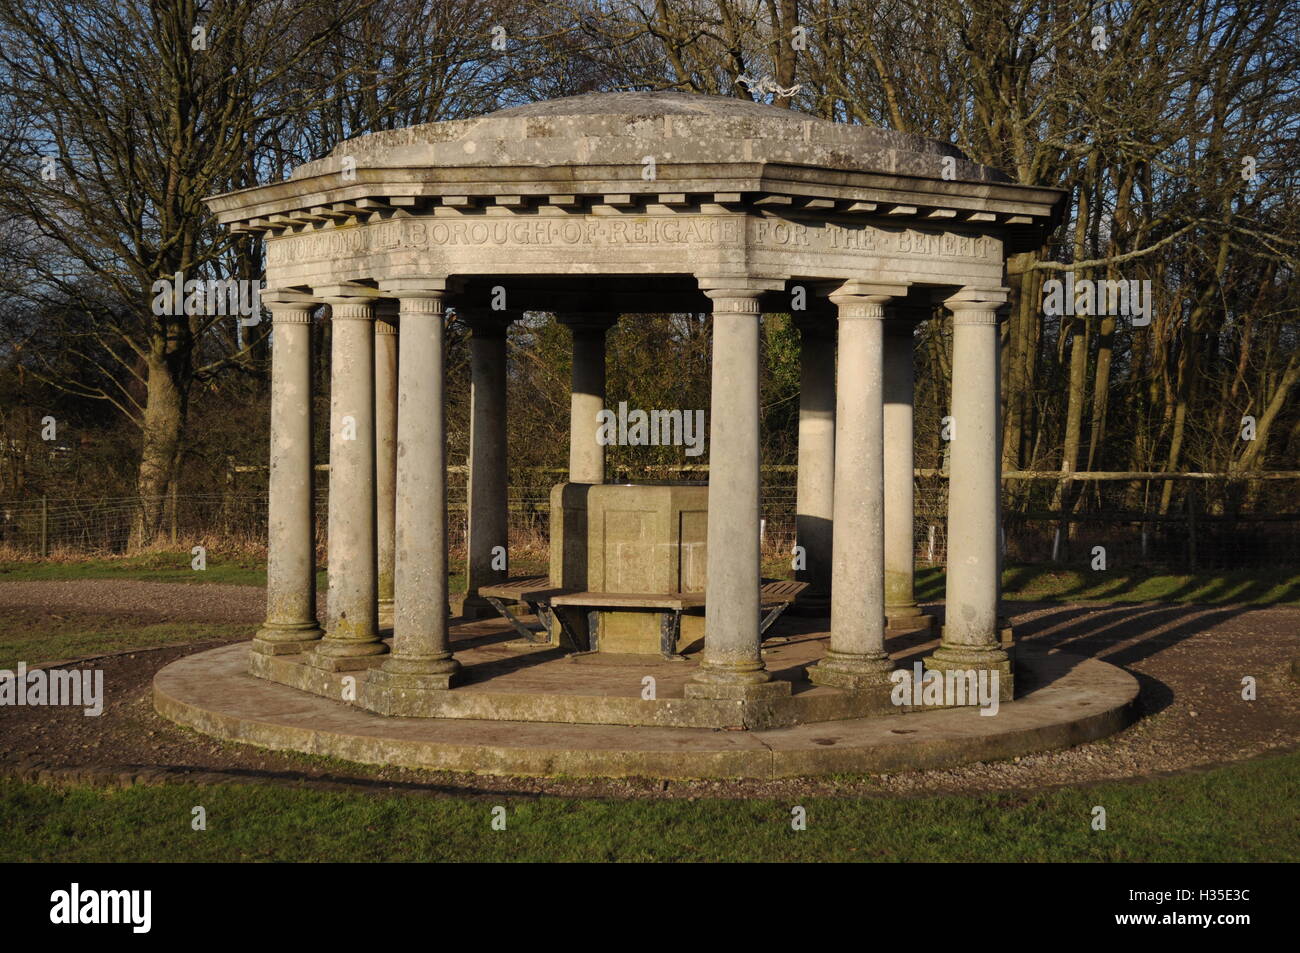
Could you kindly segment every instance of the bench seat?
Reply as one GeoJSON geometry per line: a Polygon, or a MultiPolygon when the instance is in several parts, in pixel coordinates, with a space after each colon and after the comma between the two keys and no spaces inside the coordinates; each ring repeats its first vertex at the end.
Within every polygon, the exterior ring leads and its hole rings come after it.
{"type": "Polygon", "coordinates": [[[684,592],[660,594],[645,593],[571,592],[551,599],[551,604],[557,606],[579,606],[591,608],[627,608],[666,609],[680,611],[690,608],[702,607],[705,603],[705,594],[701,592],[684,592]]]}
{"type": "MultiPolygon", "coordinates": [[[[579,591],[555,587],[547,575],[519,578],[480,588],[479,592],[529,642],[555,644],[559,629],[564,629],[575,645],[579,640],[555,609],[562,608],[586,611],[589,619],[588,650],[595,650],[598,639],[598,611],[604,609],[640,609],[658,612],[662,615],[662,654],[666,657],[677,657],[675,648],[682,613],[705,607],[705,592],[645,593],[619,593],[579,591]],[[545,626],[546,639],[541,639],[511,612],[506,602],[524,604],[537,614],[545,626]]],[[[760,621],[760,638],[784,611],[809,586],[807,582],[791,580],[767,580],[760,589],[760,607],[766,610],[760,621]]]]}
{"type": "Polygon", "coordinates": [[[550,601],[556,596],[572,592],[571,590],[554,586],[548,576],[533,576],[513,579],[503,583],[480,587],[479,594],[485,598],[504,599],[519,602],[533,603],[543,601],[550,601]]]}

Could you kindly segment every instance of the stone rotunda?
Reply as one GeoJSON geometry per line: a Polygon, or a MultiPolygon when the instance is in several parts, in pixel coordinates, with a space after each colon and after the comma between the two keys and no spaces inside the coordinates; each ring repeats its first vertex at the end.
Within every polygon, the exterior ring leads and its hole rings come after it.
{"type": "MultiPolygon", "coordinates": [[[[360,137],[297,169],[289,180],[210,198],[220,223],[266,241],[266,304],[274,320],[268,614],[248,656],[252,674],[382,714],[583,724],[767,727],[889,711],[887,634],[925,622],[913,596],[912,342],[915,325],[945,307],[954,318],[946,623],[927,668],[999,672],[1003,699],[1012,698],[1012,665],[999,616],[999,320],[1007,255],[1037,246],[1062,213],[1064,192],[1015,184],[946,144],[886,130],[839,124],[741,100],[676,93],[613,93],[581,96],[360,137]],[[572,688],[587,670],[563,650],[601,649],[578,615],[533,647],[532,679],[568,677],[572,685],[552,693],[497,681],[479,649],[454,645],[449,620],[444,415],[444,321],[451,308],[472,328],[468,570],[464,618],[487,615],[510,580],[492,555],[508,544],[506,414],[535,412],[506,406],[506,328],[525,312],[551,312],[573,332],[573,378],[569,476],[553,495],[551,574],[526,606],[560,616],[563,600],[612,611],[587,577],[617,555],[584,528],[607,477],[595,416],[605,407],[605,334],[622,314],[710,312],[713,332],[707,504],[681,503],[679,529],[694,513],[705,558],[698,587],[681,571],[659,587],[664,618],[702,611],[702,639],[677,662],[678,689],[648,701],[631,692],[572,688]],[[759,414],[760,318],[777,312],[792,313],[802,336],[796,532],[807,557],[800,604],[829,609],[829,635],[806,643],[794,676],[774,677],[763,641],[759,414]],[[330,305],[331,349],[327,619],[317,622],[312,508],[311,313],[330,305]],[[356,697],[339,691],[350,674],[356,697]]],[[[676,657],[686,638],[665,627],[664,656],[676,657]]]]}

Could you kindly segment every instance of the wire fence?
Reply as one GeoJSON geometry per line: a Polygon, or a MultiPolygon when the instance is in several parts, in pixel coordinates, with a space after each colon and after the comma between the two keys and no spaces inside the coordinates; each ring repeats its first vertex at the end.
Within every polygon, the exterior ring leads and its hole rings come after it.
{"type": "MultiPolygon", "coordinates": [[[[1226,569],[1300,564],[1300,514],[1294,511],[1300,480],[1275,480],[1263,491],[1231,487],[1231,481],[1197,481],[1166,495],[1162,485],[1169,479],[1094,481],[1071,497],[1057,498],[1059,478],[1005,482],[1001,540],[1006,561],[1027,564],[1089,564],[1102,546],[1108,566],[1226,569]]],[[[38,499],[0,502],[0,551],[9,558],[66,558],[127,553],[139,543],[135,531],[146,509],[161,513],[161,528],[152,545],[205,545],[210,553],[224,552],[256,557],[265,554],[267,517],[265,474],[229,483],[222,493],[179,493],[152,501],[137,497],[38,499]]],[[[511,553],[547,553],[550,486],[560,474],[547,471],[520,473],[508,490],[511,553]]],[[[914,547],[919,564],[940,564],[947,558],[947,477],[920,470],[915,480],[914,547]]],[[[796,489],[791,468],[774,467],[765,472],[761,532],[765,559],[790,555],[796,539],[796,489]]],[[[464,468],[452,468],[448,486],[449,546],[454,556],[464,556],[468,528],[464,468]]],[[[326,554],[328,482],[320,473],[315,500],[318,545],[322,562],[326,554]]],[[[687,467],[649,476],[698,481],[705,474],[687,467]]],[[[648,476],[623,472],[614,475],[618,482],[648,476]]]]}

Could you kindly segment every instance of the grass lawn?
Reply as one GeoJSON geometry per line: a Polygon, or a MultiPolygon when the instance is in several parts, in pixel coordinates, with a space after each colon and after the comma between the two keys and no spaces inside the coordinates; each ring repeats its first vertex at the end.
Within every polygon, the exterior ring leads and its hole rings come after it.
{"type": "Polygon", "coordinates": [[[460,798],[323,792],[274,786],[161,786],[112,791],[82,787],[56,789],[10,781],[0,782],[0,861],[472,861],[1184,861],[1296,861],[1300,832],[1296,804],[1300,754],[1294,753],[1203,772],[1129,783],[1027,794],[886,799],[807,798],[807,830],[791,830],[791,803],[763,800],[631,800],[460,798]],[[192,807],[206,809],[207,830],[191,830],[192,807]],[[1093,807],[1107,810],[1107,830],[1091,830],[1093,807]],[[507,830],[492,830],[492,810],[506,807],[507,830]]]}
{"type": "MultiPolygon", "coordinates": [[[[182,552],[152,552],[131,556],[93,558],[71,561],[56,560],[0,561],[0,582],[19,581],[101,579],[188,583],[216,583],[264,587],[266,582],[265,562],[249,558],[232,558],[209,552],[206,558],[206,568],[201,571],[191,568],[192,555],[187,550],[182,552]]],[[[548,566],[544,557],[514,559],[511,563],[511,575],[543,574],[548,566]]],[[[464,591],[464,559],[452,559],[450,587],[453,592],[464,591]]],[[[322,570],[317,573],[318,584],[323,588],[327,583],[327,572],[322,570]]]]}
{"type": "MultiPolygon", "coordinates": [[[[1007,567],[1003,574],[1003,596],[1010,601],[1092,601],[1109,603],[1155,601],[1212,605],[1231,604],[1300,606],[1300,574],[1291,568],[1199,572],[1184,574],[1116,570],[1097,572],[1081,569],[1024,565],[1007,567]]],[[[265,564],[248,558],[233,559],[209,552],[204,572],[191,569],[189,551],[67,561],[0,561],[0,581],[95,579],[123,579],[162,582],[220,583],[265,586],[265,564]]],[[[945,574],[942,567],[920,567],[916,574],[916,593],[923,602],[943,599],[945,574]]],[[[541,574],[547,570],[544,556],[512,559],[511,575],[541,574]]],[[[464,591],[464,561],[452,559],[451,591],[464,591]]],[[[765,563],[763,572],[775,578],[786,575],[786,562],[765,563]]],[[[327,585],[324,569],[317,575],[321,586],[327,585]]]]}
{"type": "MultiPolygon", "coordinates": [[[[0,582],[16,581],[100,579],[192,583],[220,583],[264,586],[266,578],[264,561],[247,558],[229,558],[208,552],[204,571],[191,568],[192,554],[188,550],[173,552],[156,551],[132,556],[92,558],[73,560],[0,561],[0,582]]],[[[321,572],[318,577],[323,580],[325,573],[321,572]]]]}
{"type": "Polygon", "coordinates": [[[0,669],[14,670],[19,660],[30,666],[58,660],[110,654],[142,648],[206,642],[217,639],[251,639],[252,627],[238,624],[186,623],[166,623],[144,624],[120,621],[110,616],[98,616],[69,613],[64,621],[55,619],[32,624],[10,625],[0,636],[0,669]]]}

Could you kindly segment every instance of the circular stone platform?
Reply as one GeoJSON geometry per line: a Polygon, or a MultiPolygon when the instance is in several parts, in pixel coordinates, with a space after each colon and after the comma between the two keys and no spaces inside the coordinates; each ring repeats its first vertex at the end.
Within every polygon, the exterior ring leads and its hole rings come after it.
{"type": "Polygon", "coordinates": [[[160,670],[154,680],[155,708],[164,716],[209,735],[279,750],[292,750],[371,764],[492,774],[675,778],[768,778],[940,768],[970,762],[1011,757],[1084,743],[1113,733],[1132,721],[1139,684],[1130,674],[1108,663],[1057,652],[1040,653],[1022,645],[1017,654],[1017,681],[1024,694],[987,717],[974,707],[822,722],[760,731],[387,717],[248,675],[248,643],[239,643],[185,657],[160,670]]]}

